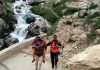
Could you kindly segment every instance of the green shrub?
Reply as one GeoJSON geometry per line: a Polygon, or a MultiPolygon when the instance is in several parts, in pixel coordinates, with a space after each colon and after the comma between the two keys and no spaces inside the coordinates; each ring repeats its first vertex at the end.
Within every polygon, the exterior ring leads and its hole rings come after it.
{"type": "Polygon", "coordinates": [[[92,30],[91,33],[88,38],[89,42],[89,43],[93,43],[97,36],[96,34],[96,30],[100,28],[100,18],[97,19],[99,20],[97,20],[95,25],[92,30]]]}
{"type": "Polygon", "coordinates": [[[74,0],[60,0],[62,1],[56,4],[54,3],[52,7],[53,7],[53,11],[56,13],[57,13],[58,16],[62,17],[63,16],[62,11],[66,8],[65,5],[66,2],[72,1],[74,0]]]}
{"type": "Polygon", "coordinates": [[[100,12],[96,12],[92,14],[88,14],[87,19],[92,19],[96,17],[100,16],[100,12]]]}
{"type": "Polygon", "coordinates": [[[63,15],[67,15],[72,14],[79,11],[81,9],[77,8],[69,7],[68,8],[67,7],[63,13],[63,15]]]}
{"type": "Polygon", "coordinates": [[[88,9],[91,9],[89,10],[97,8],[99,6],[93,2],[92,2],[89,7],[88,9]]]}
{"type": "Polygon", "coordinates": [[[53,6],[53,11],[57,13],[58,16],[62,17],[63,16],[62,11],[64,9],[65,9],[64,5],[59,5],[57,6],[53,6]]]}
{"type": "Polygon", "coordinates": [[[41,8],[41,6],[39,5],[37,6],[33,6],[33,8],[31,9],[34,14],[37,14],[45,18],[46,19],[48,19],[46,20],[53,24],[60,18],[53,13],[53,12],[46,8],[41,8]]]}
{"type": "Polygon", "coordinates": [[[53,6],[56,7],[60,5],[64,5],[65,3],[71,1],[75,1],[73,0],[60,0],[62,1],[58,3],[53,6]]]}
{"type": "Polygon", "coordinates": [[[95,27],[96,29],[100,28],[100,18],[98,18],[98,21],[97,19],[95,27]]]}
{"type": "Polygon", "coordinates": [[[74,22],[67,20],[64,22],[64,24],[69,25],[70,25],[74,22]]]}
{"type": "Polygon", "coordinates": [[[56,31],[56,26],[54,25],[50,27],[47,32],[47,36],[49,36],[53,35],[56,31]]]}

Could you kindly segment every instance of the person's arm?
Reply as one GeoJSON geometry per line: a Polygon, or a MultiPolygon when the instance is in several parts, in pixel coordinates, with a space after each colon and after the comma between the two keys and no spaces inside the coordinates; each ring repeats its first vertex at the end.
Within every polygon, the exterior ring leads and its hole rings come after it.
{"type": "Polygon", "coordinates": [[[46,48],[44,48],[43,53],[43,63],[45,63],[45,58],[46,48]]]}
{"type": "Polygon", "coordinates": [[[33,48],[32,49],[33,55],[32,53],[33,57],[32,64],[35,60],[35,54],[36,50],[37,49],[33,48]]]}
{"type": "Polygon", "coordinates": [[[58,45],[63,49],[64,47],[59,41],[58,45]]]}
{"type": "Polygon", "coordinates": [[[49,41],[50,42],[46,45],[49,46],[50,46],[51,42],[49,41]]]}

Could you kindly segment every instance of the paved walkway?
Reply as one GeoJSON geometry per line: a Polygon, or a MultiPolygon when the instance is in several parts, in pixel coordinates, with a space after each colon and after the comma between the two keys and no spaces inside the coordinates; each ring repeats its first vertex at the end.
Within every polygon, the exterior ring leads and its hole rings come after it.
{"type": "MultiPolygon", "coordinates": [[[[25,49],[24,49],[20,52],[14,55],[2,62],[1,62],[0,66],[0,70],[35,70],[34,67],[35,66],[33,62],[32,64],[32,53],[31,48],[27,48],[25,49]]],[[[46,63],[42,65],[42,69],[40,70],[52,70],[51,67],[49,55],[50,54],[46,55],[46,63]]],[[[56,69],[59,70],[65,70],[63,69],[56,69]]]]}

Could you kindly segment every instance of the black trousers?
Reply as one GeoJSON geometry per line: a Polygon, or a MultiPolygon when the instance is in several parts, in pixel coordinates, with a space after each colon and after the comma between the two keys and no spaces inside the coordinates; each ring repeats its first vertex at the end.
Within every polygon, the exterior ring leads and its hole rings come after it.
{"type": "Polygon", "coordinates": [[[56,68],[57,66],[58,60],[58,56],[59,52],[55,53],[51,52],[51,54],[50,54],[52,67],[53,69],[55,65],[56,68]]]}

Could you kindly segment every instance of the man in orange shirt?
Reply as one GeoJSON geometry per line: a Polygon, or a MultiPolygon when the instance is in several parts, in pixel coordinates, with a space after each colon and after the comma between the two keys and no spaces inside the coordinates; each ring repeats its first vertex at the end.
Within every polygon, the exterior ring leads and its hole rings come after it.
{"type": "Polygon", "coordinates": [[[59,51],[60,53],[60,48],[61,48],[65,47],[63,46],[62,45],[57,39],[57,35],[53,35],[53,39],[50,41],[49,42],[47,45],[48,47],[50,44],[50,54],[52,67],[54,70],[54,67],[57,68],[58,59],[59,51]]]}

